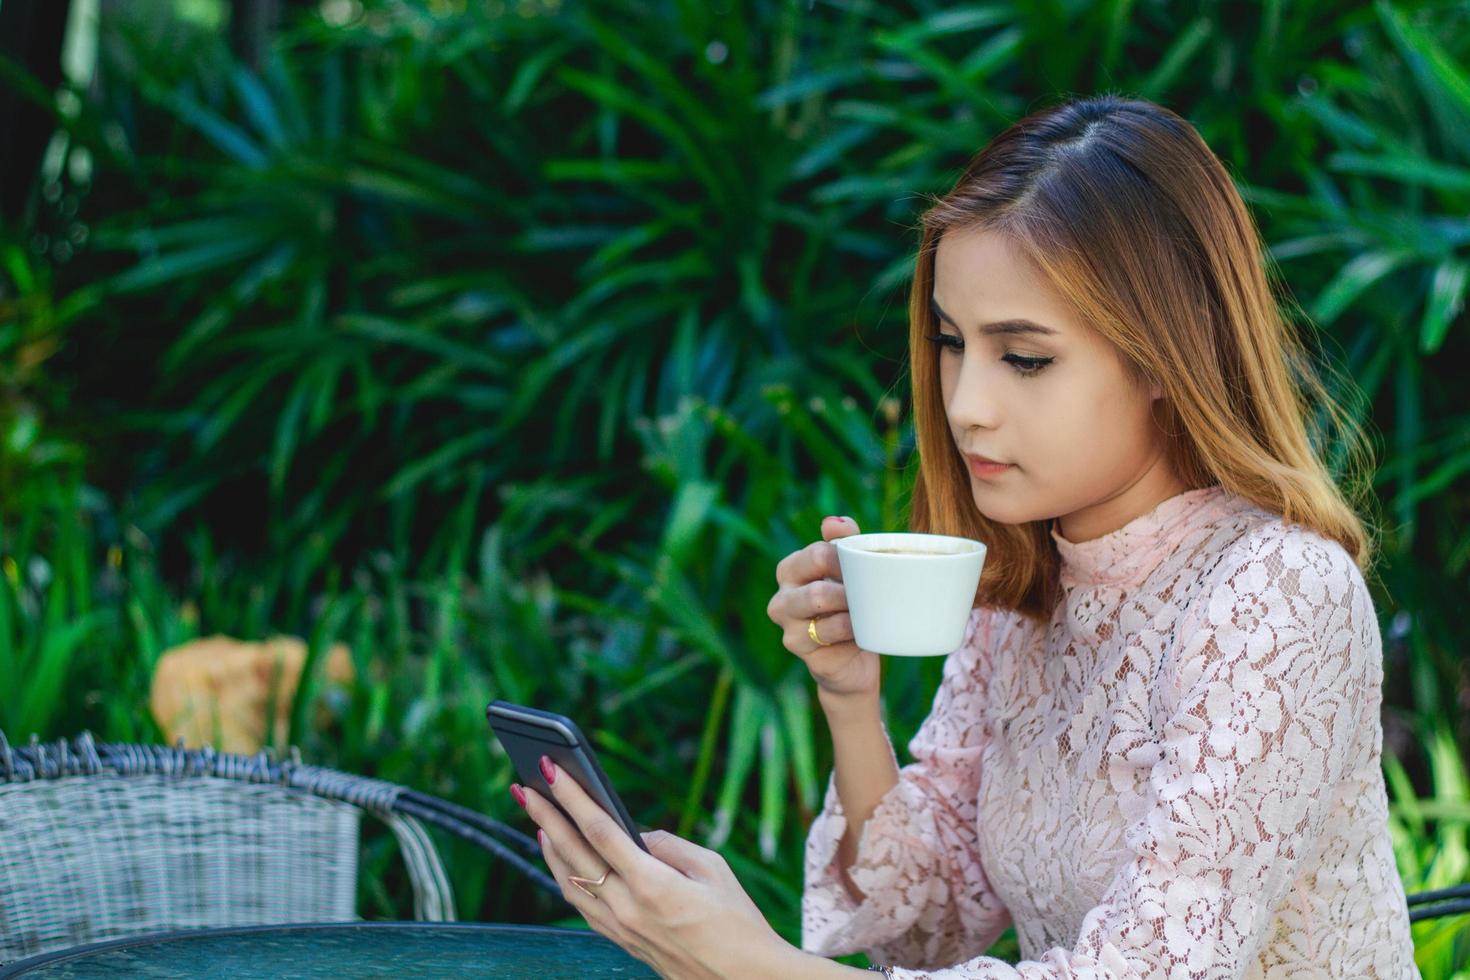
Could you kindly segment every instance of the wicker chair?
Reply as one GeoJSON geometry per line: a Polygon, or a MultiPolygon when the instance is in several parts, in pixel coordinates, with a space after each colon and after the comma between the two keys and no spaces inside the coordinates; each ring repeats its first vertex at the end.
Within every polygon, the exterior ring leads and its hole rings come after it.
{"type": "Polygon", "coordinates": [[[395,835],[411,881],[417,920],[454,921],[453,895],[441,860],[424,827],[430,825],[477,845],[502,860],[551,895],[555,905],[568,909],[554,880],[527,860],[539,854],[532,838],[469,809],[394,784],[301,763],[294,749],[290,760],[152,745],[100,743],[85,733],[75,739],[13,747],[0,732],[0,963],[65,947],[148,932],[196,927],[355,920],[360,817],[366,811],[384,822],[395,835]]]}

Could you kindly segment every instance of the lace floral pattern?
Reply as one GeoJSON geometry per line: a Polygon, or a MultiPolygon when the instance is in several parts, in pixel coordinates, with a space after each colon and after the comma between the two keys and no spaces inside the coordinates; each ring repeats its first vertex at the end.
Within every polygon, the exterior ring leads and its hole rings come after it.
{"type": "Polygon", "coordinates": [[[807,839],[802,948],[828,957],[863,950],[900,980],[976,980],[980,978],[1416,978],[1405,900],[1387,830],[1387,798],[1381,768],[1381,639],[1369,591],[1343,547],[1214,486],[1178,494],[1111,534],[1076,544],[1052,532],[1062,559],[1063,600],[1046,626],[984,606],[974,611],[962,646],[948,657],[930,714],[909,744],[910,762],[864,826],[850,877],[865,896],[860,904],[841,882],[835,851],[847,825],[832,779],[807,839]],[[982,954],[1013,923],[1024,960],[1014,966],[982,954]]]}

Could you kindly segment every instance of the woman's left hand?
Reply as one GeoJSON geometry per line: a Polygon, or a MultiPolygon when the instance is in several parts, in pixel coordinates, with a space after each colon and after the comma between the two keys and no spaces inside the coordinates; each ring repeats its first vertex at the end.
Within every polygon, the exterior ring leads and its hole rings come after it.
{"type": "Polygon", "coordinates": [[[567,899],[594,929],[655,969],[664,980],[723,980],[727,978],[782,975],[772,971],[796,950],[774,931],[742,888],[721,854],[661,830],[642,834],[651,854],[642,851],[619,824],[568,775],[545,757],[541,764],[556,800],[574,819],[575,825],[535,790],[522,787],[529,815],[537,823],[544,859],[567,899]],[[585,890],[572,876],[588,880],[585,890]],[[607,871],[605,882],[596,884],[607,871]]]}

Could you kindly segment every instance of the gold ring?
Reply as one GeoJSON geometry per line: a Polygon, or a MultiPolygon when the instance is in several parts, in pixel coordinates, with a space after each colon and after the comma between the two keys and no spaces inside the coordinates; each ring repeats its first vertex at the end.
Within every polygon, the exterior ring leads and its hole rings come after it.
{"type": "Polygon", "coordinates": [[[809,619],[808,630],[808,636],[819,646],[829,645],[819,639],[816,629],[816,618],[809,619]]]}
{"type": "Polygon", "coordinates": [[[595,899],[598,897],[595,893],[588,889],[585,885],[591,885],[595,887],[603,885],[612,869],[608,868],[599,879],[593,879],[581,877],[574,875],[569,875],[569,880],[573,882],[579,888],[590,897],[595,899]]]}

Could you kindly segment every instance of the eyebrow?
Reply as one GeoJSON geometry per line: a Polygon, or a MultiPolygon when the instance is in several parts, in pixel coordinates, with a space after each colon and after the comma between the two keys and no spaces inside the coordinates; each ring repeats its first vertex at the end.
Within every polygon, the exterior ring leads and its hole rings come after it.
{"type": "MultiPolygon", "coordinates": [[[[1010,319],[982,325],[979,330],[982,335],[1058,335],[1059,332],[1028,319],[1010,319]]],[[[957,329],[961,329],[954,319],[944,312],[935,299],[931,295],[931,306],[939,317],[957,329]]]]}

